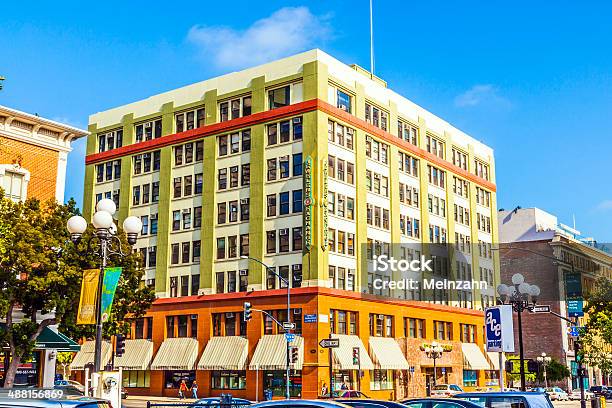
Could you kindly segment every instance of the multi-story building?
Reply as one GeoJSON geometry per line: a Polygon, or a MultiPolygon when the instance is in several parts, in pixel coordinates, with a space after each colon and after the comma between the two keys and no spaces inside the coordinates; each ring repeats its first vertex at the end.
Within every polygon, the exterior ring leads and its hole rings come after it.
{"type": "Polygon", "coordinates": [[[66,174],[66,167],[68,154],[71,150],[71,142],[86,135],[86,131],[35,115],[20,111],[0,105],[0,185],[8,196],[15,200],[24,200],[30,197],[35,197],[43,201],[54,199],[63,203],[66,174]]]}
{"type": "MultiPolygon", "coordinates": [[[[68,154],[71,150],[71,142],[86,135],[86,131],[61,123],[0,105],[0,186],[4,191],[5,196],[17,202],[36,197],[43,202],[54,199],[63,204],[67,160],[68,154]]],[[[58,347],[63,344],[70,349],[65,336],[56,333],[58,328],[54,325],[47,328],[41,333],[31,360],[20,365],[15,376],[15,384],[26,386],[52,387],[55,373],[55,363],[58,347]]],[[[0,387],[3,383],[5,371],[8,367],[8,352],[0,346],[0,387]]],[[[25,317],[21,311],[15,311],[12,317],[13,321],[20,321],[25,317]]],[[[39,314],[40,319],[52,316],[39,314]]],[[[6,323],[0,320],[0,326],[6,323]]]]}
{"type": "MultiPolygon", "coordinates": [[[[580,316],[584,299],[599,277],[612,278],[612,255],[607,247],[597,243],[593,238],[584,238],[578,230],[558,222],[557,217],[538,208],[517,208],[511,211],[500,210],[498,214],[502,282],[509,283],[513,274],[520,272],[530,284],[536,284],[542,289],[537,303],[550,305],[552,311],[575,322],[574,326],[582,327],[588,317],[580,316]]],[[[572,377],[560,384],[566,388],[575,389],[579,387],[576,358],[574,350],[575,339],[568,331],[570,323],[551,314],[533,314],[525,313],[522,318],[525,358],[535,359],[543,352],[568,366],[572,377]]],[[[587,367],[588,376],[585,380],[585,386],[607,384],[608,380],[598,368],[587,367]]],[[[518,351],[518,338],[515,343],[518,351]]]]}
{"type": "Polygon", "coordinates": [[[145,284],[154,288],[159,298],[145,319],[134,323],[134,339],[150,339],[148,358],[125,384],[140,392],[175,395],[177,380],[197,378],[214,395],[231,389],[233,394],[261,399],[264,387],[282,394],[284,342],[272,320],[257,313],[248,324],[241,321],[242,304],[246,301],[282,320],[295,321],[300,356],[292,371],[293,393],[314,398],[329,379],[329,357],[317,345],[322,338],[341,336],[341,347],[332,353],[336,388],[343,380],[381,397],[424,393],[424,385],[434,374],[420,347],[424,341],[457,342],[435,374],[469,386],[487,382],[490,366],[482,351],[482,306],[492,303],[499,270],[497,255],[490,248],[497,234],[493,150],[387,88],[385,82],[356,66],[347,66],[317,49],[284,59],[180,88],[91,116],[87,149],[84,212],[89,218],[97,201],[107,196],[117,201],[119,221],[130,214],[142,217],[143,229],[137,245],[146,271],[145,284]],[[476,290],[441,290],[435,299],[422,299],[420,291],[380,288],[376,282],[401,279],[401,273],[384,275],[371,269],[371,255],[385,253],[405,260],[438,251],[428,244],[458,243],[436,261],[435,275],[488,282],[489,287],[476,290]],[[350,355],[352,347],[360,347],[363,376],[357,375],[350,355]],[[283,308],[286,281],[291,285],[292,311],[289,318],[283,308]],[[187,360],[174,363],[180,349],[187,360]]]}

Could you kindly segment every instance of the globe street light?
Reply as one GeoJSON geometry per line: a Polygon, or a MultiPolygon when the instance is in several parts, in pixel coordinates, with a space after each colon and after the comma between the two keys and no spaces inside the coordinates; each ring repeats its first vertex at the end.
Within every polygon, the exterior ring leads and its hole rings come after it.
{"type": "MultiPolygon", "coordinates": [[[[96,206],[96,211],[92,218],[92,224],[95,229],[95,235],[90,238],[90,244],[93,243],[98,246],[98,253],[100,257],[100,270],[97,287],[96,314],[96,333],[94,359],[94,372],[99,372],[101,368],[102,331],[103,325],[101,303],[104,271],[107,265],[109,255],[117,255],[122,257],[126,255],[122,250],[121,245],[121,241],[117,233],[117,228],[114,222],[113,217],[116,211],[116,206],[113,200],[109,199],[101,199],[96,206]]],[[[87,222],[82,216],[76,215],[67,220],[66,227],[71,236],[72,242],[76,244],[81,240],[83,234],[87,228],[87,222]]],[[[136,244],[137,234],[142,230],[142,221],[137,217],[131,216],[124,219],[123,228],[127,236],[127,240],[130,245],[136,244]]]]}
{"type": "Polygon", "coordinates": [[[510,304],[518,316],[519,342],[519,357],[521,385],[521,390],[525,391],[526,382],[524,364],[524,352],[522,326],[522,312],[526,310],[531,310],[536,303],[537,299],[541,292],[540,288],[536,285],[532,285],[526,282],[523,275],[519,273],[516,273],[511,277],[512,285],[501,284],[497,287],[498,299],[501,304],[510,304]]]}
{"type": "Polygon", "coordinates": [[[424,351],[427,357],[433,360],[433,369],[434,373],[433,378],[433,386],[437,385],[436,361],[437,359],[441,358],[445,350],[440,344],[434,341],[430,346],[428,345],[423,348],[424,351]]]}
{"type": "Polygon", "coordinates": [[[548,388],[547,377],[546,367],[551,361],[552,360],[550,356],[547,356],[545,352],[541,352],[543,353],[535,359],[541,364],[543,368],[544,380],[545,387],[548,388]]]}

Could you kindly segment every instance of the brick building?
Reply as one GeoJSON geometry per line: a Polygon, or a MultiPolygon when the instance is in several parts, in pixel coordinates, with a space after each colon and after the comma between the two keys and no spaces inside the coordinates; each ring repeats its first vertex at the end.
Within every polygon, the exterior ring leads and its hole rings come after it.
{"type": "MultiPolygon", "coordinates": [[[[582,299],[599,276],[612,277],[612,256],[604,246],[599,244],[591,238],[583,238],[578,230],[558,222],[557,217],[536,208],[518,208],[511,211],[500,210],[498,216],[500,232],[500,248],[501,282],[509,284],[513,274],[520,272],[528,283],[537,285],[542,289],[537,303],[550,306],[552,311],[568,318],[568,300],[573,298],[582,299]],[[570,286],[577,280],[579,282],[578,293],[570,293],[576,290],[570,286]]],[[[561,385],[565,388],[574,389],[579,387],[577,376],[573,339],[568,333],[569,323],[550,314],[537,314],[523,313],[523,332],[525,359],[536,359],[542,352],[567,365],[573,376],[561,385]]],[[[589,366],[585,386],[607,384],[607,380],[598,369],[589,366]]],[[[579,317],[576,325],[583,326],[586,317],[579,317]]],[[[515,337],[515,350],[518,350],[518,336],[515,337]]],[[[515,331],[518,326],[515,315],[515,331]]]]}
{"type": "Polygon", "coordinates": [[[70,144],[74,140],[87,135],[86,131],[67,125],[0,105],[0,185],[10,197],[16,200],[20,200],[34,196],[42,201],[53,199],[63,203],[66,174],[66,167],[68,154],[71,150],[70,144]]]}

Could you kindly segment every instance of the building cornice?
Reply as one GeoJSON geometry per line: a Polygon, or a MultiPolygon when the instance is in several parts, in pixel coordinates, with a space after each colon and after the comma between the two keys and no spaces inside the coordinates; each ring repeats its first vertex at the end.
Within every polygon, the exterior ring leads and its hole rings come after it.
{"type": "Polygon", "coordinates": [[[197,139],[263,123],[318,110],[327,114],[334,118],[341,120],[367,133],[377,137],[410,153],[419,158],[424,159],[434,165],[466,179],[491,191],[496,191],[496,185],[465,170],[422,149],[394,136],[390,133],[376,127],[357,117],[331,105],[319,99],[314,99],[272,110],[256,113],[248,116],[204,126],[194,129],[169,135],[139,143],[127,145],[119,148],[86,156],[86,165],[94,164],[163,147],[192,141],[197,139]]]}

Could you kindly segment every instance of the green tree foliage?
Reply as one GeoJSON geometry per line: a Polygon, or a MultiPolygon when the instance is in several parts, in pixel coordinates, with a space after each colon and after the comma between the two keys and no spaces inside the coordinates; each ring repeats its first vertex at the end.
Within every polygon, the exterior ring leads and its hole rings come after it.
{"type": "Polygon", "coordinates": [[[596,366],[606,373],[612,373],[612,356],[609,351],[612,345],[612,281],[604,277],[600,277],[596,282],[593,288],[586,298],[585,310],[587,318],[587,322],[581,334],[581,338],[582,348],[581,353],[585,362],[592,366],[596,366]]]}
{"type": "MultiPolygon", "coordinates": [[[[69,336],[76,339],[83,337],[92,338],[95,329],[93,325],[79,326],[75,325],[83,270],[98,267],[99,259],[96,254],[96,240],[90,240],[94,231],[88,230],[78,245],[73,244],[66,229],[66,222],[69,217],[79,213],[73,200],[63,206],[53,202],[43,205],[37,199],[29,199],[24,202],[16,203],[5,197],[0,190],[0,320],[7,322],[0,334],[0,342],[9,346],[11,359],[5,380],[4,388],[11,388],[18,365],[31,356],[38,336],[46,326],[57,324],[69,336]]],[[[105,323],[105,335],[128,330],[127,318],[142,316],[150,306],[155,297],[153,292],[141,284],[143,269],[138,267],[139,255],[133,253],[124,238],[124,234],[120,234],[122,249],[127,255],[123,257],[111,256],[108,265],[123,267],[123,273],[118,288],[109,322],[105,323]]]]}
{"type": "Polygon", "coordinates": [[[57,352],[56,362],[61,365],[63,372],[63,378],[66,379],[67,375],[67,369],[73,359],[73,353],[71,352],[59,352],[58,354],[57,352]]]}
{"type": "MultiPolygon", "coordinates": [[[[557,360],[553,359],[546,365],[546,372],[547,380],[549,383],[561,381],[565,379],[570,377],[571,374],[567,366],[557,360]]],[[[538,380],[543,381],[544,377],[542,369],[538,374],[538,380]]]]}

